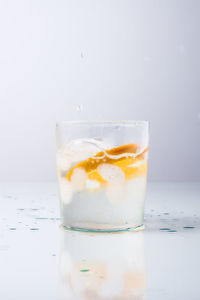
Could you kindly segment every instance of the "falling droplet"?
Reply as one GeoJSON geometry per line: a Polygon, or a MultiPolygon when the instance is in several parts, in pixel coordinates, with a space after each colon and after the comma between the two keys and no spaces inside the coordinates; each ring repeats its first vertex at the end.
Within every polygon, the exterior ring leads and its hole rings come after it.
{"type": "Polygon", "coordinates": [[[76,106],[76,111],[78,112],[82,112],[83,108],[83,106],[84,105],[80,104],[76,106]]]}

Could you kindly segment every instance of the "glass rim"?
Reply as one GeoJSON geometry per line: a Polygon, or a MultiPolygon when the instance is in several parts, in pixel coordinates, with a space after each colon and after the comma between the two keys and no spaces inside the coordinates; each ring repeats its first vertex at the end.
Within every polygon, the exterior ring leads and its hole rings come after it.
{"type": "Polygon", "coordinates": [[[144,125],[149,126],[149,121],[147,120],[68,120],[66,121],[60,121],[56,122],[56,127],[58,127],[66,124],[67,125],[73,125],[71,124],[78,125],[115,125],[121,125],[140,126],[144,125]]]}

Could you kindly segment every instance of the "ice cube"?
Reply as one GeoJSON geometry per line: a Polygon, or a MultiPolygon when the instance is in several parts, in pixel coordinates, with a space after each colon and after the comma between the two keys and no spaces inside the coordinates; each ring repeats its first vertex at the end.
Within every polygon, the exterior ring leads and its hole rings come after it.
{"type": "Polygon", "coordinates": [[[65,204],[69,204],[71,202],[73,194],[73,189],[71,183],[65,178],[60,177],[59,180],[59,186],[61,201],[65,204]]]}
{"type": "Polygon", "coordinates": [[[94,155],[99,152],[103,150],[101,149],[106,149],[106,145],[102,142],[98,140],[92,139],[77,139],[72,141],[65,146],[57,150],[57,166],[61,171],[65,172],[74,164],[80,161],[82,161],[94,156],[94,155]]]}
{"type": "Polygon", "coordinates": [[[72,163],[71,161],[71,157],[66,153],[65,149],[62,148],[57,151],[56,156],[57,168],[63,172],[65,172],[70,168],[72,163]]]}
{"type": "Polygon", "coordinates": [[[77,190],[83,190],[85,187],[85,183],[87,179],[87,174],[84,169],[80,167],[81,168],[75,168],[73,171],[70,181],[72,185],[73,188],[77,190]]]}
{"type": "Polygon", "coordinates": [[[100,184],[97,180],[93,180],[87,179],[86,182],[86,188],[90,190],[96,190],[100,188],[100,184]]]}
{"type": "Polygon", "coordinates": [[[73,157],[76,161],[85,160],[93,156],[104,149],[106,149],[106,145],[101,141],[95,139],[89,138],[87,139],[77,139],[72,141],[66,145],[66,147],[70,152],[73,156],[73,157]]]}
{"type": "Polygon", "coordinates": [[[125,175],[123,171],[117,166],[111,164],[105,163],[103,163],[99,165],[97,169],[99,173],[103,178],[104,179],[110,183],[123,183],[125,179],[125,175]]]}

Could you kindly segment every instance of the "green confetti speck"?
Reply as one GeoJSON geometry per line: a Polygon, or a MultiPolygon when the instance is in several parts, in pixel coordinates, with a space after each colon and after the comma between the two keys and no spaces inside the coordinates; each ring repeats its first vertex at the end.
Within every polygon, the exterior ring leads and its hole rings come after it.
{"type": "Polygon", "coordinates": [[[87,269],[84,269],[80,270],[80,272],[89,272],[91,270],[87,269]]]}

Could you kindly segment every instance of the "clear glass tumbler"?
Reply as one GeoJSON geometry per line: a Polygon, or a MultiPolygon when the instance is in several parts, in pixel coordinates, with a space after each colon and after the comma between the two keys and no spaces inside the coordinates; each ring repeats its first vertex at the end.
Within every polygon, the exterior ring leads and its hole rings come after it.
{"type": "Polygon", "coordinates": [[[57,124],[56,135],[57,148],[56,153],[61,215],[62,224],[64,228],[86,231],[99,231],[108,232],[126,230],[137,230],[143,228],[144,212],[144,203],[146,191],[147,165],[149,130],[149,126],[147,121],[68,121],[57,124]]]}

